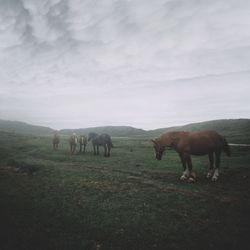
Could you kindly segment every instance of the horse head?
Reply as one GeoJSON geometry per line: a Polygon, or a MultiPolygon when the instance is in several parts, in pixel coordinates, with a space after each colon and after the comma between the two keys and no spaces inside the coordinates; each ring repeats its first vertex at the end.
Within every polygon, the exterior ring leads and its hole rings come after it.
{"type": "Polygon", "coordinates": [[[155,151],[155,155],[157,160],[161,160],[162,158],[163,153],[165,150],[165,146],[162,146],[157,139],[153,139],[155,140],[150,140],[153,142],[155,151]]]}
{"type": "Polygon", "coordinates": [[[92,140],[98,137],[98,134],[92,132],[88,134],[88,141],[92,140]]]}

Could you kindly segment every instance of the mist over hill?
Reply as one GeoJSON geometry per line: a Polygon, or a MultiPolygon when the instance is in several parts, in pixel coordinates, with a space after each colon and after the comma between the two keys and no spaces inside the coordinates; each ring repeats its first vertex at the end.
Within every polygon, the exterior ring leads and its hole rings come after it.
{"type": "MultiPolygon", "coordinates": [[[[250,143],[250,119],[229,119],[225,120],[215,120],[196,123],[189,124],[182,126],[169,127],[152,130],[145,130],[136,128],[129,126],[107,126],[86,128],[70,129],[64,129],[57,131],[60,135],[68,136],[73,133],[86,135],[91,132],[94,132],[99,134],[104,133],[109,134],[114,137],[131,137],[135,136],[140,137],[146,137],[151,138],[159,136],[163,133],[173,131],[192,131],[211,130],[215,130],[229,139],[230,139],[230,142],[237,143],[250,143]]],[[[57,130],[47,127],[33,125],[22,122],[14,121],[10,121],[0,120],[0,133],[1,131],[19,134],[39,136],[52,136],[57,130]]]]}
{"type": "Polygon", "coordinates": [[[145,135],[148,133],[145,130],[132,127],[128,126],[104,126],[102,127],[93,127],[89,128],[71,129],[66,129],[60,130],[60,134],[68,135],[73,133],[86,135],[91,132],[94,132],[99,134],[106,133],[111,135],[112,136],[119,137],[136,136],[145,135]]]}
{"type": "Polygon", "coordinates": [[[62,129],[73,128],[90,127],[116,125],[122,126],[128,124],[134,127],[148,129],[209,120],[248,117],[250,113],[249,99],[250,87],[250,1],[243,0],[127,0],[83,0],[0,0],[0,101],[0,118],[7,120],[22,120],[41,125],[45,121],[48,126],[62,129]]]}
{"type": "Polygon", "coordinates": [[[51,128],[42,126],[32,125],[24,122],[16,121],[0,120],[0,131],[13,133],[22,134],[32,135],[43,136],[52,134],[55,130],[51,128]]]}
{"type": "Polygon", "coordinates": [[[210,130],[214,130],[226,137],[229,138],[231,142],[240,143],[249,143],[250,141],[250,119],[224,119],[220,120],[215,120],[196,123],[193,123],[182,126],[163,128],[158,129],[149,131],[147,132],[152,136],[158,136],[163,133],[165,132],[176,131],[195,131],[210,130]]]}

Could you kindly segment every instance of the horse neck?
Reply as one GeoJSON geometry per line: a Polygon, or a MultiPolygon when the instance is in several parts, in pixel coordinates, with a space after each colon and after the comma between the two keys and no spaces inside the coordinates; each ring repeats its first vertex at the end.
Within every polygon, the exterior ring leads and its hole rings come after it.
{"type": "Polygon", "coordinates": [[[73,135],[70,139],[71,144],[76,144],[77,142],[77,136],[75,136],[73,135]]]}
{"type": "Polygon", "coordinates": [[[89,140],[94,140],[99,136],[95,133],[91,133],[90,135],[89,133],[89,140]]]}
{"type": "Polygon", "coordinates": [[[166,134],[165,134],[160,137],[158,141],[158,143],[162,146],[166,147],[170,147],[172,146],[174,142],[174,138],[172,134],[170,133],[166,134]]]}

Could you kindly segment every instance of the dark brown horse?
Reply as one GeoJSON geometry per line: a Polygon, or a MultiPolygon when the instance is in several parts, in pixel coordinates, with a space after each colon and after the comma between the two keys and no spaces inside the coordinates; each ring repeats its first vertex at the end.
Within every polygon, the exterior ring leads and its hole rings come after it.
{"type": "Polygon", "coordinates": [[[190,175],[192,172],[192,166],[191,155],[198,155],[196,156],[208,155],[210,164],[208,173],[207,174],[207,178],[212,177],[212,181],[216,181],[218,179],[219,175],[220,160],[221,152],[225,152],[230,157],[230,149],[228,144],[225,138],[214,131],[204,131],[202,132],[193,132],[195,133],[187,132],[171,132],[162,134],[159,138],[152,140],[154,147],[156,155],[156,159],[161,160],[163,153],[167,147],[173,148],[179,155],[182,163],[184,172],[180,178],[182,180],[192,180],[190,175]],[[215,169],[214,166],[214,154],[215,156],[215,169]]]}
{"type": "Polygon", "coordinates": [[[54,148],[55,150],[58,149],[59,141],[60,143],[60,138],[58,134],[59,133],[55,133],[52,141],[53,146],[53,150],[54,148]]]}
{"type": "Polygon", "coordinates": [[[113,146],[112,141],[110,135],[106,134],[103,134],[99,135],[95,133],[89,133],[88,137],[88,141],[92,141],[93,148],[94,152],[94,155],[99,155],[99,146],[103,146],[104,148],[104,156],[106,157],[110,157],[110,151],[113,146]]]}
{"type": "Polygon", "coordinates": [[[82,152],[85,153],[86,149],[87,141],[87,137],[83,135],[80,135],[79,143],[80,147],[79,152],[82,153],[82,152]]]}
{"type": "Polygon", "coordinates": [[[74,132],[70,137],[69,139],[70,149],[71,154],[74,154],[76,149],[78,139],[77,138],[76,134],[74,132]]]}

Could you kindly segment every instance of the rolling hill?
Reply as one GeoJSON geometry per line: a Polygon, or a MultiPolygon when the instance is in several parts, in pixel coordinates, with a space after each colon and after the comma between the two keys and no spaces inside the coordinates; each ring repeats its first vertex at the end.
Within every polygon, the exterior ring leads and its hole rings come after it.
{"type": "MultiPolygon", "coordinates": [[[[90,132],[103,133],[107,133],[114,137],[128,137],[135,136],[156,137],[160,135],[165,132],[181,130],[179,131],[192,131],[211,130],[215,130],[228,138],[229,141],[233,143],[250,143],[250,119],[229,119],[225,120],[215,120],[189,124],[182,126],[170,127],[153,130],[148,131],[128,126],[108,126],[88,128],[70,129],[63,129],[58,132],[64,136],[72,134],[74,132],[79,135],[82,134],[86,135],[90,132]]],[[[54,129],[47,127],[33,125],[22,122],[14,121],[10,121],[0,120],[0,131],[21,134],[30,135],[45,136],[52,135],[55,131],[54,129]]]]}
{"type": "MultiPolygon", "coordinates": [[[[69,135],[73,133],[73,132],[79,135],[82,134],[86,135],[90,132],[93,132],[101,134],[102,133],[107,133],[111,135],[111,136],[120,137],[135,136],[142,135],[146,135],[147,133],[148,132],[142,129],[139,129],[128,126],[104,126],[102,127],[85,128],[71,129],[63,129],[56,132],[58,132],[63,135],[69,135]]],[[[32,125],[27,123],[17,121],[13,121],[1,120],[0,118],[0,131],[6,132],[26,135],[30,135],[45,136],[53,134],[56,130],[48,127],[32,125]]]]}
{"type": "Polygon", "coordinates": [[[77,134],[83,134],[85,135],[91,132],[94,132],[99,134],[106,133],[111,135],[112,136],[119,137],[136,136],[145,135],[148,133],[145,130],[132,127],[128,126],[104,126],[102,127],[83,128],[75,129],[66,129],[60,130],[60,133],[66,135],[72,134],[73,132],[77,134]]]}
{"type": "Polygon", "coordinates": [[[14,121],[0,120],[0,131],[14,133],[28,135],[32,135],[43,136],[52,134],[55,130],[48,127],[33,125],[27,123],[16,121],[14,121]]]}
{"type": "Polygon", "coordinates": [[[154,137],[154,136],[158,136],[163,133],[165,132],[174,131],[195,131],[210,130],[214,130],[228,138],[230,142],[237,143],[250,143],[250,119],[224,119],[220,120],[215,120],[189,124],[182,126],[178,126],[174,127],[164,128],[148,131],[148,135],[149,134],[154,137]]]}

